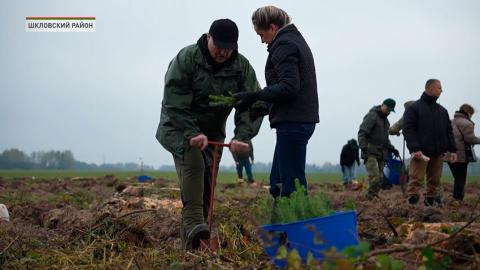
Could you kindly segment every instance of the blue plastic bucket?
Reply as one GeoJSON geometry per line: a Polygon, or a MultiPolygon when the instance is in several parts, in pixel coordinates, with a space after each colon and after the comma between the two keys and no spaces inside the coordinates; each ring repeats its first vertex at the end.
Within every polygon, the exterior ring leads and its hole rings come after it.
{"type": "Polygon", "coordinates": [[[137,177],[137,180],[140,182],[144,182],[148,181],[152,179],[153,178],[147,175],[141,175],[137,177]]]}
{"type": "Polygon", "coordinates": [[[284,267],[286,264],[286,260],[275,259],[278,249],[281,245],[285,245],[288,251],[296,249],[301,257],[304,264],[310,251],[314,258],[320,260],[324,259],[324,251],[335,246],[336,250],[341,250],[348,246],[358,245],[358,240],[356,216],[355,211],[346,211],[344,212],[338,212],[327,216],[309,219],[290,223],[266,225],[262,226],[261,239],[265,251],[272,259],[277,267],[284,267]]]}
{"type": "Polygon", "coordinates": [[[391,184],[395,185],[399,185],[400,183],[400,177],[402,169],[402,164],[401,160],[390,158],[386,160],[385,166],[383,172],[386,178],[391,184]]]}

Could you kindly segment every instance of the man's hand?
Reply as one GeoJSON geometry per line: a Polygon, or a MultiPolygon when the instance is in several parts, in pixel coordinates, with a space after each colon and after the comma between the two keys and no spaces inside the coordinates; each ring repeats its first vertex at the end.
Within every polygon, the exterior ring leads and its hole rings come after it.
{"type": "Polygon", "coordinates": [[[203,151],[208,145],[208,138],[204,134],[200,134],[196,136],[191,138],[190,138],[189,142],[190,146],[194,147],[199,148],[203,151]]]}
{"type": "Polygon", "coordinates": [[[419,159],[421,159],[423,154],[422,151],[417,151],[413,153],[413,157],[419,159]]]}
{"type": "Polygon", "coordinates": [[[236,105],[234,105],[235,109],[240,111],[244,111],[248,110],[253,103],[258,100],[257,93],[252,91],[243,91],[245,92],[240,92],[233,94],[233,96],[237,101],[236,105]]]}
{"type": "Polygon", "coordinates": [[[236,140],[232,140],[230,143],[230,148],[231,152],[236,153],[244,153],[249,151],[249,147],[248,143],[246,143],[236,140]]]}
{"type": "Polygon", "coordinates": [[[450,161],[451,163],[455,163],[457,161],[457,157],[458,158],[456,153],[455,152],[451,152],[450,155],[450,161]]]}
{"type": "Polygon", "coordinates": [[[429,162],[430,160],[430,158],[425,155],[424,155],[422,151],[417,151],[413,153],[412,156],[414,158],[422,160],[426,162],[429,162]]]}

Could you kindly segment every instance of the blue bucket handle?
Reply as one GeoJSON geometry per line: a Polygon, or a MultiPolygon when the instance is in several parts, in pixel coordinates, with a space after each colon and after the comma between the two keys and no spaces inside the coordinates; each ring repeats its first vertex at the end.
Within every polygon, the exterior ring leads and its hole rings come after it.
{"type": "Polygon", "coordinates": [[[390,161],[388,160],[399,161],[401,166],[402,164],[403,166],[403,162],[400,158],[394,157],[392,157],[388,159],[387,160],[385,163],[385,164],[389,169],[393,171],[395,169],[393,168],[392,167],[392,163],[387,161],[390,161]]]}

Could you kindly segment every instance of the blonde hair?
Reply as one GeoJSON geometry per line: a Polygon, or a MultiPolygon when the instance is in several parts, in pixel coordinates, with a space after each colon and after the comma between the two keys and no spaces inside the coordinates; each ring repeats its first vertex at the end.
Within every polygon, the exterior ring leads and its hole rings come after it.
{"type": "Polygon", "coordinates": [[[265,30],[269,28],[270,24],[274,24],[281,28],[291,22],[291,17],[283,10],[274,6],[266,6],[259,8],[253,12],[252,17],[252,22],[255,27],[259,29],[265,30]]]}

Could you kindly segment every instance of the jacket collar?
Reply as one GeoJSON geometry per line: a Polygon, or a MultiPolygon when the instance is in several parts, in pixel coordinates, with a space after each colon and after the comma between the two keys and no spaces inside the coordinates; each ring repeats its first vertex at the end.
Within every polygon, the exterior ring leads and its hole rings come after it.
{"type": "Polygon", "coordinates": [[[431,96],[429,95],[425,92],[424,91],[421,97],[421,101],[422,100],[428,103],[436,103],[438,99],[438,97],[431,96]]]}
{"type": "Polygon", "coordinates": [[[461,111],[456,111],[454,115],[454,118],[463,118],[468,119],[468,116],[465,112],[461,111]]]}
{"type": "Polygon", "coordinates": [[[298,31],[295,25],[293,24],[289,24],[279,29],[274,37],[272,41],[267,47],[267,51],[269,51],[271,47],[279,37],[289,32],[296,31],[298,31]]]}
{"type": "Polygon", "coordinates": [[[469,118],[467,113],[463,111],[456,111],[454,115],[454,119],[456,119],[461,118],[466,120],[470,122],[474,125],[476,124],[469,118]]]}
{"type": "Polygon", "coordinates": [[[388,116],[388,115],[384,113],[381,109],[381,105],[377,105],[375,106],[370,110],[374,110],[380,117],[385,118],[388,116]]]}

